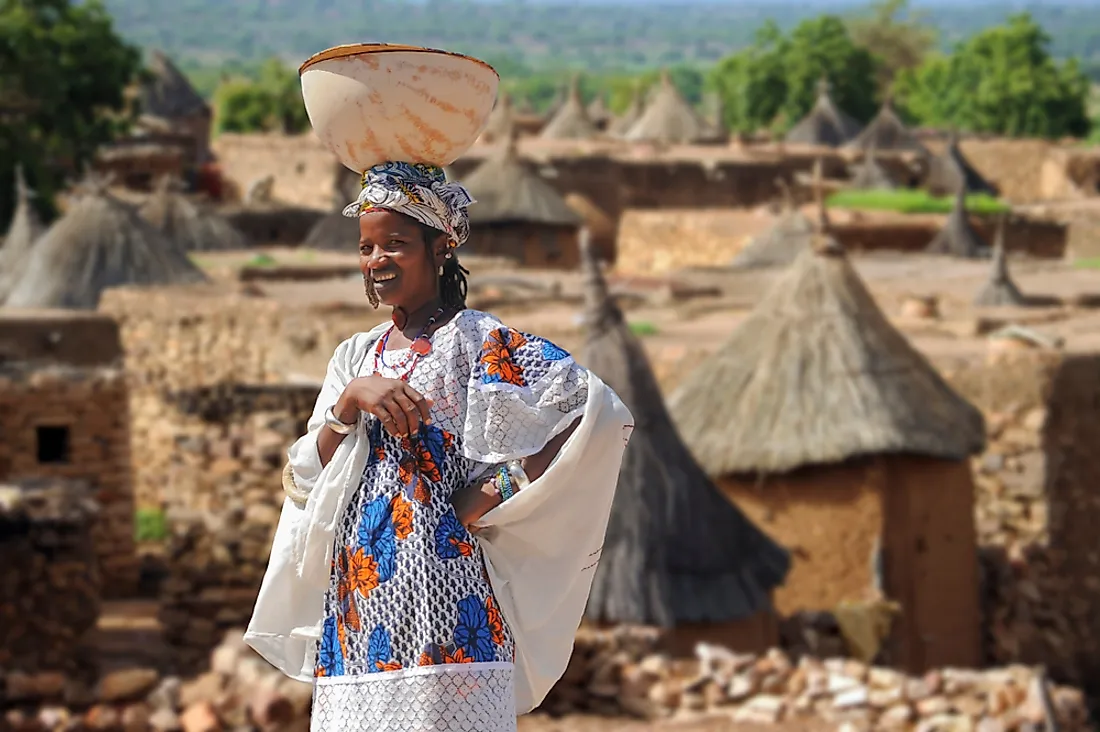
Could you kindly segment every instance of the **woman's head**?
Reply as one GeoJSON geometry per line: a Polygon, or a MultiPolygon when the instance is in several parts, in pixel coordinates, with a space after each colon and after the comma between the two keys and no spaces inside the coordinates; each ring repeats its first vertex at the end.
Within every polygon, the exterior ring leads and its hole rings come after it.
{"type": "Polygon", "coordinates": [[[412,311],[438,297],[446,308],[464,309],[467,286],[466,272],[459,264],[451,246],[449,235],[400,212],[382,208],[364,211],[359,217],[360,243],[360,268],[363,273],[368,297],[376,307],[379,303],[412,311]]]}

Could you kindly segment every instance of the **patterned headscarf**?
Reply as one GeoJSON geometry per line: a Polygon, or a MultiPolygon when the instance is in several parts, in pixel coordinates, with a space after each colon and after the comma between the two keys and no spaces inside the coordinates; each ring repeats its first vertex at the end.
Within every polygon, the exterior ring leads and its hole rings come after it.
{"type": "Polygon", "coordinates": [[[476,202],[462,185],[447,182],[442,167],[401,162],[386,162],[368,169],[362,176],[362,189],[356,201],[343,208],[343,215],[354,219],[374,209],[389,209],[411,216],[421,223],[444,232],[451,238],[451,246],[461,246],[469,237],[469,219],[466,208],[476,202]]]}

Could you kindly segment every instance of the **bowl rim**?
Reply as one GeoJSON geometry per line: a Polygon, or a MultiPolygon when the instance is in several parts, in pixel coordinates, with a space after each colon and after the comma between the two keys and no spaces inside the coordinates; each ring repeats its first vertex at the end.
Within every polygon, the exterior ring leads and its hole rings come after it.
{"type": "Polygon", "coordinates": [[[311,67],[323,61],[357,55],[397,52],[412,53],[422,53],[434,55],[446,55],[473,62],[489,70],[499,79],[499,73],[487,62],[465,54],[438,49],[410,45],[382,43],[357,43],[336,46],[314,54],[301,64],[298,71],[300,76],[311,67]]]}

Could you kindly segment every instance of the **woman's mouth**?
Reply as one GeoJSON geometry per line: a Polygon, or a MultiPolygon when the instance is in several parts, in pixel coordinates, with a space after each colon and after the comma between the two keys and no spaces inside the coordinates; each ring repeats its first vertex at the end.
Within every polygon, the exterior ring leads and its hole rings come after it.
{"type": "Polygon", "coordinates": [[[374,273],[371,278],[377,287],[385,287],[393,282],[397,278],[397,274],[392,272],[385,273],[374,273]]]}

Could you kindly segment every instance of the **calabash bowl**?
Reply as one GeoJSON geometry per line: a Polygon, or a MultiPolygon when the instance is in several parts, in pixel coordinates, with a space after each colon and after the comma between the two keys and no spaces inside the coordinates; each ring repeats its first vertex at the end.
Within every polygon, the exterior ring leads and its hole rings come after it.
{"type": "Polygon", "coordinates": [[[299,70],[306,110],[316,135],[346,167],[358,173],[387,160],[448,166],[472,146],[485,127],[497,96],[499,76],[489,64],[474,58],[446,51],[391,44],[359,44],[334,47],[310,57],[299,70]]]}

